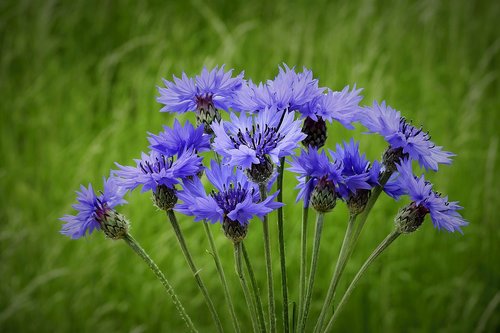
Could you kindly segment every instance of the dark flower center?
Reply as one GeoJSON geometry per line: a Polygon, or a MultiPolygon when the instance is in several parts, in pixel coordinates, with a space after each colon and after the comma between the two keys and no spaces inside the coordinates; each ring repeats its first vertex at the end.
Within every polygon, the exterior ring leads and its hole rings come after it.
{"type": "Polygon", "coordinates": [[[263,129],[262,129],[259,124],[253,124],[251,128],[247,128],[243,131],[240,129],[236,135],[237,136],[231,135],[230,138],[235,148],[238,149],[240,145],[244,145],[256,151],[257,157],[261,160],[264,155],[276,147],[278,143],[283,137],[278,131],[278,127],[270,127],[267,123],[263,129]]]}
{"type": "Polygon", "coordinates": [[[212,191],[211,195],[215,200],[217,204],[224,212],[226,214],[231,211],[234,210],[237,204],[244,201],[248,195],[253,195],[246,189],[242,188],[241,184],[238,183],[235,188],[234,184],[230,184],[228,189],[224,184],[224,191],[218,192],[212,191]]]}
{"type": "Polygon", "coordinates": [[[156,157],[154,161],[149,161],[141,162],[139,165],[144,174],[151,174],[158,173],[162,170],[164,169],[168,169],[172,166],[173,162],[173,157],[169,158],[165,157],[162,153],[162,155],[156,157]]]}

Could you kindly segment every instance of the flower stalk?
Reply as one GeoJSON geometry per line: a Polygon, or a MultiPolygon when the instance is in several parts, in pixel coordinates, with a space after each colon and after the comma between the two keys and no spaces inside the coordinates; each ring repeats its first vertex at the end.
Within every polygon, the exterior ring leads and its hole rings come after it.
{"type": "Polygon", "coordinates": [[[141,257],[155,275],[160,281],[165,288],[167,292],[170,296],[181,317],[191,332],[198,332],[189,316],[186,312],[183,306],[175,293],[173,288],[168,281],[165,276],[155,263],[135,239],[131,235],[127,233],[123,239],[139,257],[141,257]]]}
{"type": "Polygon", "coordinates": [[[259,327],[261,332],[266,332],[266,327],[263,310],[262,303],[259,290],[254,273],[249,256],[248,255],[246,248],[243,242],[241,243],[242,251],[249,276],[252,287],[255,304],[257,315],[259,327]]]}
{"type": "MultiPolygon", "coordinates": [[[[269,321],[270,319],[270,332],[272,333],[276,332],[276,322],[275,307],[273,278],[272,267],[270,244],[269,228],[268,221],[268,214],[264,215],[262,223],[263,227],[264,247],[265,253],[266,269],[268,289],[269,321]]],[[[259,188],[262,202],[267,198],[266,184],[259,184],[259,188]]]]}
{"type": "Polygon", "coordinates": [[[176,235],[185,258],[191,270],[199,288],[203,295],[206,303],[209,309],[217,328],[217,332],[223,332],[223,328],[214,305],[212,300],[205,285],[202,280],[199,274],[200,271],[195,264],[190,253],[179,225],[176,218],[175,214],[172,210],[168,210],[166,213],[168,217],[176,235]]]}
{"type": "MultiPolygon", "coordinates": [[[[283,308],[283,332],[288,333],[289,331],[289,321],[288,298],[287,273],[286,266],[286,258],[284,236],[284,224],[283,207],[279,207],[277,212],[278,216],[278,234],[279,250],[280,262],[282,286],[283,308]]],[[[277,185],[277,189],[279,192],[277,198],[277,202],[283,202],[283,180],[284,172],[285,158],[281,158],[278,172],[277,185]]]]}
{"type": "Polygon", "coordinates": [[[237,316],[234,307],[232,299],[227,282],[222,264],[221,263],[220,259],[208,222],[204,221],[203,224],[205,232],[209,241],[211,251],[210,253],[214,260],[221,283],[223,287],[224,294],[230,313],[234,330],[237,333],[241,332],[237,316]]]}
{"type": "Polygon", "coordinates": [[[302,314],[302,318],[299,319],[299,332],[303,332],[305,331],[310,304],[312,296],[312,290],[313,290],[318,258],[322,231],[323,227],[324,217],[324,212],[317,212],[316,228],[314,240],[312,256],[309,277],[306,292],[303,312],[302,314]]]}
{"type": "Polygon", "coordinates": [[[236,273],[239,278],[242,289],[247,306],[249,310],[252,323],[253,329],[255,333],[259,332],[258,325],[258,321],[256,317],[254,303],[253,305],[248,287],[244,274],[242,266],[242,243],[240,242],[233,243],[234,247],[235,269],[236,273]]]}
{"type": "Polygon", "coordinates": [[[335,322],[353,291],[360,279],[366,271],[367,269],[382,252],[402,233],[397,230],[394,230],[386,237],[372,253],[362,266],[356,275],[351,282],[342,298],[339,303],[334,313],[328,323],[324,331],[324,332],[328,332],[333,326],[335,322]]]}

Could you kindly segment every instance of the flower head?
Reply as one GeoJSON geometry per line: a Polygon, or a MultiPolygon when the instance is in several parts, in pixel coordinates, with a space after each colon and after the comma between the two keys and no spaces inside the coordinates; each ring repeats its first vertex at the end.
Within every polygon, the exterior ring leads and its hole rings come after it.
{"type": "Polygon", "coordinates": [[[204,133],[204,128],[200,126],[196,128],[189,122],[186,122],[184,126],[181,125],[179,121],[175,118],[173,129],[164,125],[164,131],[156,135],[149,133],[148,139],[150,143],[150,148],[166,156],[172,156],[177,154],[181,154],[186,151],[192,151],[198,153],[210,150],[210,136],[204,133]]]}
{"type": "Polygon", "coordinates": [[[142,153],[141,159],[135,159],[136,166],[123,166],[117,163],[119,170],[112,172],[117,178],[117,182],[123,187],[128,190],[133,190],[142,184],[142,193],[151,190],[156,191],[158,186],[164,186],[171,189],[182,180],[186,178],[196,176],[203,168],[201,161],[201,157],[191,151],[183,152],[176,160],[174,156],[167,156],[152,150],[149,154],[142,153]]]}
{"type": "Polygon", "coordinates": [[[114,207],[127,203],[123,198],[126,192],[124,188],[118,186],[114,178],[107,178],[103,178],[104,184],[103,191],[96,194],[91,184],[86,187],[82,185],[77,193],[77,199],[78,203],[72,206],[77,211],[77,215],[66,215],[59,220],[66,222],[62,227],[61,233],[73,239],[77,239],[91,233],[95,230],[99,230],[104,226],[102,225],[110,215],[114,215],[114,207]]]}
{"type": "Polygon", "coordinates": [[[405,156],[409,156],[412,160],[416,160],[420,165],[426,169],[431,169],[436,171],[438,168],[438,164],[450,164],[453,154],[449,152],[443,151],[441,146],[436,146],[430,139],[430,135],[421,129],[418,129],[407,122],[405,118],[401,116],[400,112],[393,109],[384,102],[380,104],[374,102],[373,106],[362,108],[359,113],[357,120],[360,122],[372,132],[376,132],[383,136],[388,143],[393,151],[401,150],[401,154],[398,155],[398,160],[405,156]]]}
{"type": "Polygon", "coordinates": [[[294,114],[284,111],[278,111],[269,109],[265,109],[253,117],[242,112],[238,118],[235,114],[231,114],[231,122],[221,121],[212,125],[215,136],[213,147],[223,158],[224,163],[234,166],[249,170],[253,167],[263,166],[272,162],[278,165],[281,158],[292,154],[297,145],[305,136],[300,130],[300,121],[294,120],[294,114]]]}
{"type": "Polygon", "coordinates": [[[373,165],[367,160],[365,154],[361,155],[359,151],[359,142],[355,142],[352,138],[349,143],[345,142],[341,145],[337,144],[336,151],[330,151],[332,158],[336,161],[341,162],[341,172],[342,180],[339,185],[339,192],[342,197],[347,200],[351,195],[355,194],[357,190],[369,190],[373,187],[378,184],[378,180],[380,169],[380,164],[376,161],[374,161],[373,165]]]}
{"type": "Polygon", "coordinates": [[[324,183],[322,187],[325,188],[332,189],[337,193],[342,177],[342,167],[341,162],[331,162],[324,151],[319,152],[316,148],[311,147],[307,150],[302,150],[300,155],[292,158],[289,170],[298,174],[297,179],[299,183],[296,188],[300,190],[296,199],[297,203],[301,198],[304,202],[304,207],[309,207],[311,196],[313,191],[320,180],[324,183]]]}
{"type": "Polygon", "coordinates": [[[261,202],[260,198],[259,191],[256,185],[250,182],[241,170],[228,166],[220,165],[212,161],[211,168],[206,170],[206,175],[209,181],[216,188],[209,194],[207,194],[201,182],[197,177],[190,180],[185,180],[183,190],[178,192],[178,198],[183,202],[177,204],[175,209],[181,213],[195,217],[195,221],[200,221],[205,219],[213,223],[219,222],[226,225],[224,230],[238,230],[243,234],[238,236],[238,239],[246,234],[246,227],[252,217],[256,216],[260,218],[283,205],[282,203],[275,202],[274,200],[278,192],[271,195],[261,202]]]}
{"type": "Polygon", "coordinates": [[[167,80],[163,80],[166,88],[158,88],[160,95],[156,100],[160,103],[165,105],[161,110],[163,112],[176,112],[183,113],[189,111],[194,111],[200,108],[210,105],[218,109],[229,110],[229,102],[233,94],[241,87],[243,80],[243,72],[236,77],[232,78],[232,69],[225,73],[224,65],[219,68],[218,66],[209,71],[204,67],[200,75],[196,75],[195,79],[189,78],[184,72],[181,78],[173,77],[173,82],[167,80]]]}
{"type": "Polygon", "coordinates": [[[259,112],[268,109],[275,109],[279,111],[301,111],[309,101],[322,93],[324,89],[318,87],[318,80],[313,78],[312,71],[305,68],[300,73],[296,73],[294,68],[289,68],[285,63],[279,70],[278,74],[275,78],[264,83],[255,84],[251,81],[247,82],[235,95],[232,107],[236,110],[246,112],[259,112]]]}
{"type": "Polygon", "coordinates": [[[399,184],[405,193],[411,198],[412,202],[410,206],[422,216],[422,221],[425,214],[429,213],[434,226],[438,229],[444,229],[450,232],[458,231],[461,233],[461,227],[468,224],[458,212],[462,207],[458,205],[458,202],[450,202],[447,197],[443,197],[438,193],[433,190],[433,186],[430,182],[426,181],[423,175],[419,177],[414,176],[413,174],[410,160],[406,159],[397,164],[397,169],[400,175],[398,179],[399,184]]]}
{"type": "Polygon", "coordinates": [[[305,108],[303,108],[302,116],[311,118],[312,120],[316,121],[320,118],[330,122],[336,120],[348,129],[353,129],[354,127],[350,124],[354,121],[356,113],[359,111],[359,102],[364,98],[360,95],[361,89],[356,89],[356,84],[350,91],[348,85],[341,91],[333,91],[329,90],[324,94],[319,95],[309,102],[305,108]]]}

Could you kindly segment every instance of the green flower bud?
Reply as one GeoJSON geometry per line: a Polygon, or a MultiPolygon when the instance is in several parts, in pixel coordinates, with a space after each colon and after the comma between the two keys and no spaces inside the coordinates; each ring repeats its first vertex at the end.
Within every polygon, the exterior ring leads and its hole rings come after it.
{"type": "Polygon", "coordinates": [[[160,209],[166,211],[173,209],[178,200],[175,190],[175,188],[170,188],[164,185],[159,185],[156,190],[153,194],[153,200],[155,205],[160,209]]]}

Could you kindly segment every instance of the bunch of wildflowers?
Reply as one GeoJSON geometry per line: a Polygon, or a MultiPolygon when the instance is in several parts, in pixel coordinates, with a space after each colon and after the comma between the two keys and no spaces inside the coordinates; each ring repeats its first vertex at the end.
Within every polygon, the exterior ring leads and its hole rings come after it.
{"type": "Polygon", "coordinates": [[[183,73],[180,78],[174,76],[172,81],[164,80],[157,101],[163,105],[160,111],[174,113],[195,112],[197,127],[186,121],[183,126],[176,118],[172,127],[164,126],[162,132],[148,135],[149,150],[131,166],[116,165],[118,169],[111,172],[111,177],[104,180],[103,191],[96,194],[92,186],[82,186],[77,194],[76,215],[64,215],[61,233],[75,240],[100,229],[111,239],[123,239],[145,261],[165,287],[190,330],[197,331],[162,272],[129,233],[129,222],[114,208],[125,203],[124,194],[142,186],[142,192],[152,191],[155,205],[166,212],[188,265],[204,298],[219,332],[223,329],[218,313],[202,280],[177,221],[176,213],[186,215],[203,225],[223,288],[234,330],[241,331],[226,278],[211,231],[211,225],[220,225],[223,233],[233,242],[237,277],[240,281],[255,331],[277,331],[269,227],[269,214],[277,210],[283,309],[283,331],[288,332],[295,326],[298,332],[306,331],[319,254],[321,236],[326,213],[334,209],[337,204],[346,204],[349,211],[347,228],[329,288],[314,330],[320,332],[331,328],[357,283],[368,267],[399,235],[410,233],[418,229],[428,214],[437,229],[460,233],[467,222],[460,214],[461,206],[438,193],[423,175],[417,177],[412,171],[412,160],[426,170],[437,171],[440,164],[450,164],[453,154],[434,144],[423,128],[416,128],[397,111],[384,103],[374,102],[372,106],[361,106],[361,90],[355,84],[336,91],[321,86],[310,70],[305,68],[300,72],[284,64],[273,79],[258,83],[243,78],[243,73],[233,77],[233,69],[226,71],[224,66],[204,70],[192,78],[183,73]],[[394,219],[395,228],[378,246],[358,271],[332,313],[332,305],[339,281],[371,211],[379,196],[384,193],[397,200],[405,194],[412,201],[401,208],[394,219]],[[294,174],[298,181],[296,202],[303,201],[298,310],[297,322],[290,322],[288,311],[287,273],[285,259],[283,201],[283,178],[285,170],[294,174]],[[324,149],[328,135],[327,123],[337,122],[349,129],[354,129],[354,123],[359,122],[371,132],[381,135],[389,144],[380,161],[370,161],[360,149],[360,144],[354,138],[324,149]],[[262,220],[267,282],[269,322],[266,323],[258,284],[244,243],[248,241],[249,225],[254,217],[262,220]],[[315,231],[309,272],[306,271],[308,210],[310,205],[316,210],[315,231]],[[252,293],[247,282],[247,276],[251,281],[252,293]],[[243,256],[247,273],[243,268],[243,256]]]}

